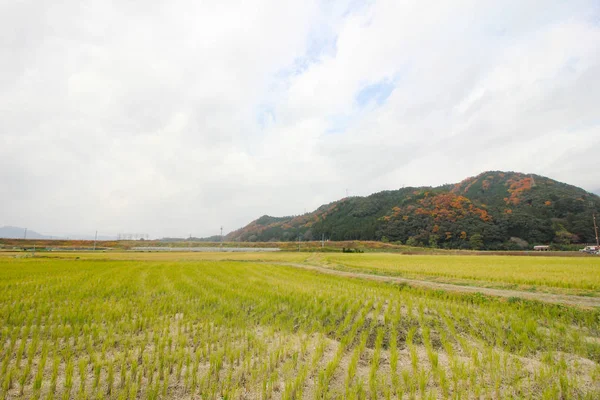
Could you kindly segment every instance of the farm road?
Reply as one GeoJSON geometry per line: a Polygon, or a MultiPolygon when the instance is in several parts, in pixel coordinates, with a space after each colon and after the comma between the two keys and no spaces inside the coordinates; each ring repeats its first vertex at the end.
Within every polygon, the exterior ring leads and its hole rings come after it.
{"type": "Polygon", "coordinates": [[[570,295],[566,295],[541,293],[470,286],[458,285],[397,277],[377,275],[366,273],[342,271],[328,268],[322,266],[296,263],[272,262],[265,262],[266,264],[288,266],[310,270],[328,274],[351,278],[356,278],[365,279],[383,282],[404,283],[414,287],[420,287],[429,289],[468,293],[481,293],[486,295],[504,297],[508,298],[512,297],[557,304],[584,307],[600,307],[600,298],[570,295]]]}

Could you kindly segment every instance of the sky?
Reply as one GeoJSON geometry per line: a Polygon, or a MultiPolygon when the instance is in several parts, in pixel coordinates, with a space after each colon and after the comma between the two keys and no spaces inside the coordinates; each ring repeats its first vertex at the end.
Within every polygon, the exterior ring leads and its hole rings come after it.
{"type": "Polygon", "coordinates": [[[541,174],[592,191],[600,188],[600,5],[599,1],[507,0],[500,1],[306,0],[204,1],[190,0],[146,1],[70,0],[60,1],[0,0],[0,225],[22,226],[51,235],[144,233],[152,237],[208,236],[234,230],[263,215],[298,215],[340,198],[411,186],[431,186],[456,182],[489,169],[541,174]]]}

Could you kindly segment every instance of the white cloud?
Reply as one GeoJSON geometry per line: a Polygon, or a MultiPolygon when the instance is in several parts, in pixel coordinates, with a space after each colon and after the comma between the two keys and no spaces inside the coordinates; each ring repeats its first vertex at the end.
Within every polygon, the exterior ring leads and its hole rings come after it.
{"type": "Polygon", "coordinates": [[[331,1],[192,2],[188,0],[110,3],[92,1],[45,3],[29,1],[0,3],[0,224],[21,225],[52,234],[100,230],[106,234],[146,232],[154,236],[211,235],[222,225],[230,231],[265,213],[276,215],[300,213],[343,196],[347,187],[354,195],[411,185],[433,185],[457,181],[490,168],[538,173],[594,190],[600,177],[593,161],[600,137],[600,124],[596,108],[600,101],[600,12],[594,1],[506,2],[465,1],[448,3],[377,0],[367,2],[331,1]],[[386,94],[369,102],[358,96],[384,83],[386,94]]]}

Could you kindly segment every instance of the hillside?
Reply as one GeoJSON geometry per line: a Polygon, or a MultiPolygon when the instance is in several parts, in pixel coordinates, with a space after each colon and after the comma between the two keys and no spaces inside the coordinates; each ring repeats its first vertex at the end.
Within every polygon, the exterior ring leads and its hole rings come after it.
{"type": "Polygon", "coordinates": [[[592,221],[592,212],[600,210],[600,197],[580,188],[537,175],[514,172],[489,171],[466,179],[459,183],[433,187],[404,188],[399,190],[379,192],[366,197],[349,197],[320,207],[313,212],[298,216],[282,217],[263,216],[244,227],[228,234],[226,241],[281,241],[326,239],[335,240],[378,240],[413,245],[448,248],[495,249],[521,249],[537,244],[550,244],[564,245],[596,242],[592,221]]]}

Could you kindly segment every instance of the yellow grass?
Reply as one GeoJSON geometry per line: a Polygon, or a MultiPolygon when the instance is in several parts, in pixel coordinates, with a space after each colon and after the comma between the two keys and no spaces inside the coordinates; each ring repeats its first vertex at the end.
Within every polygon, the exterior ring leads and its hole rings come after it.
{"type": "Polygon", "coordinates": [[[321,262],[335,268],[422,279],[487,286],[524,286],[528,289],[559,288],[584,290],[596,295],[600,290],[600,257],[540,257],[512,256],[464,256],[379,254],[323,254],[319,258],[321,262]]]}
{"type": "MultiPolygon", "coordinates": [[[[600,296],[600,257],[542,257],[483,255],[405,255],[394,253],[306,253],[302,252],[244,253],[222,252],[209,253],[201,252],[109,252],[39,252],[35,257],[73,259],[180,261],[219,260],[294,263],[303,263],[324,266],[335,269],[403,277],[407,278],[485,287],[491,287],[595,296],[600,296]]],[[[0,252],[0,257],[29,257],[30,253],[14,252],[0,252]]]]}

